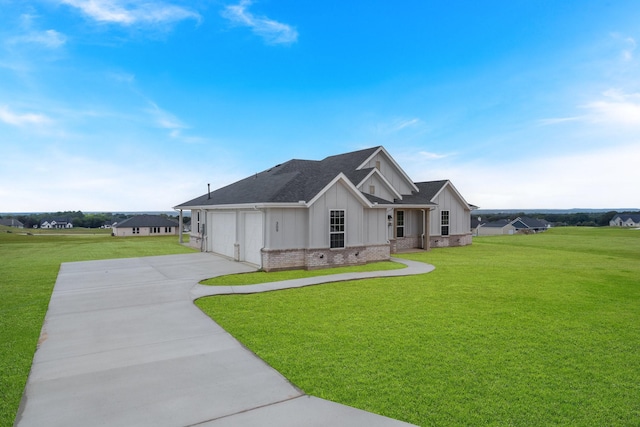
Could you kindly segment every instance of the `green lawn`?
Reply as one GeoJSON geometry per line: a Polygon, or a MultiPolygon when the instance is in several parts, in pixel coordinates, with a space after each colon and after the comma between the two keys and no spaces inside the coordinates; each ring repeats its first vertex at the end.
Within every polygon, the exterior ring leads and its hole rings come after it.
{"type": "Polygon", "coordinates": [[[476,238],[470,247],[439,249],[404,257],[434,264],[437,269],[428,275],[344,282],[271,293],[204,298],[197,304],[237,338],[309,394],[424,426],[437,425],[544,425],[619,426],[640,425],[640,230],[601,228],[560,228],[536,235],[476,238]]]}
{"type": "MultiPolygon", "coordinates": [[[[0,426],[12,426],[20,402],[51,294],[61,262],[156,255],[193,252],[177,243],[177,236],[117,238],[111,237],[109,229],[97,231],[93,234],[78,234],[82,231],[74,228],[71,236],[62,230],[46,235],[22,235],[19,230],[0,227],[0,288],[1,292],[0,309],[0,426]]],[[[24,232],[34,232],[34,230],[20,230],[24,232]]]]}

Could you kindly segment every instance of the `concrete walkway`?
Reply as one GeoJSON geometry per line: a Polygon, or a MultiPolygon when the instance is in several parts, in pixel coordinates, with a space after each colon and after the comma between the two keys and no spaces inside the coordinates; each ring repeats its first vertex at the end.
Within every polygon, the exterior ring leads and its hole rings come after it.
{"type": "Polygon", "coordinates": [[[252,267],[205,253],[70,263],[62,264],[51,299],[32,367],[15,425],[19,427],[42,426],[212,426],[368,426],[395,427],[409,424],[306,395],[237,341],[196,307],[192,301],[200,296],[228,293],[248,293],[303,286],[339,280],[427,273],[434,268],[426,264],[397,260],[409,265],[407,269],[368,273],[353,273],[242,287],[208,287],[197,284],[201,279],[228,274],[253,271],[252,267]]]}

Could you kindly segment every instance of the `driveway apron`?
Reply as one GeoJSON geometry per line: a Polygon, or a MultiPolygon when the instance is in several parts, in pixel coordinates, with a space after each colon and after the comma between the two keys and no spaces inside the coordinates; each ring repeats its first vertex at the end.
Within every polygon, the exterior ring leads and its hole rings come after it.
{"type": "Polygon", "coordinates": [[[19,427],[44,426],[194,426],[405,426],[409,424],[306,395],[242,345],[195,306],[192,300],[205,293],[197,283],[202,279],[227,274],[254,271],[252,267],[206,253],[69,263],[61,265],[15,425],[19,427]]]}

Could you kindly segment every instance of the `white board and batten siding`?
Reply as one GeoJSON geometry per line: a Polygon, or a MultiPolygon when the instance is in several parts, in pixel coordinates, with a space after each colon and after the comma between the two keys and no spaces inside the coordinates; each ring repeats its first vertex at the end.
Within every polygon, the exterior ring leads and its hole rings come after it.
{"type": "Polygon", "coordinates": [[[329,214],[331,210],[336,210],[340,209],[345,211],[345,242],[346,246],[355,246],[363,244],[363,228],[364,210],[360,201],[346,188],[344,184],[337,182],[320,197],[315,202],[309,209],[309,224],[310,228],[309,239],[309,248],[324,248],[329,247],[329,214]]]}
{"type": "Polygon", "coordinates": [[[276,208],[268,209],[266,213],[266,239],[264,247],[268,249],[277,249],[306,248],[308,245],[308,231],[309,215],[306,206],[298,208],[276,208]]]}
{"type": "Polygon", "coordinates": [[[379,153],[367,163],[365,167],[374,168],[379,165],[379,171],[400,194],[411,194],[414,189],[411,184],[407,179],[387,157],[383,153],[379,153]]]}
{"type": "Polygon", "coordinates": [[[441,236],[441,211],[449,211],[449,235],[465,234],[470,232],[470,210],[465,210],[464,204],[454,192],[447,185],[433,201],[438,205],[431,213],[430,220],[430,236],[441,236]]]}

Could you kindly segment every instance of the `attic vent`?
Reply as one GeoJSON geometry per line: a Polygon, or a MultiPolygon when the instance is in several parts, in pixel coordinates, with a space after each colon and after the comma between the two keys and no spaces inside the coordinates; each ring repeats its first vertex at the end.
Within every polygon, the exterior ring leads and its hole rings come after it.
{"type": "Polygon", "coordinates": [[[379,160],[375,162],[375,165],[376,169],[380,170],[381,166],[381,164],[379,160]]]}
{"type": "Polygon", "coordinates": [[[375,187],[374,185],[370,185],[369,188],[369,192],[371,195],[375,195],[375,187]]]}

